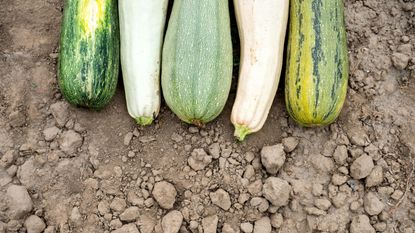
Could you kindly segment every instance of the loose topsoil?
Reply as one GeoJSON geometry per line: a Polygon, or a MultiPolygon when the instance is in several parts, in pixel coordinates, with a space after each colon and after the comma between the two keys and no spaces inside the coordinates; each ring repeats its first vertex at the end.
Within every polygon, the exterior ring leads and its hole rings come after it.
{"type": "Polygon", "coordinates": [[[345,0],[345,9],[350,65],[349,89],[345,106],[337,122],[328,127],[308,129],[300,127],[289,118],[285,109],[282,80],[270,114],[264,128],[240,144],[233,139],[233,128],[229,120],[235,93],[237,66],[234,75],[234,86],[225,109],[218,119],[201,129],[184,124],[163,104],[161,113],[154,125],[144,128],[138,128],[127,113],[121,79],[116,95],[110,104],[100,112],[69,106],[59,92],[56,75],[60,27],[63,0],[0,0],[0,232],[113,232],[117,233],[184,232],[253,232],[258,233],[281,232],[342,232],[361,233],[384,232],[415,233],[415,184],[414,171],[415,147],[415,2],[411,0],[345,0]]]}

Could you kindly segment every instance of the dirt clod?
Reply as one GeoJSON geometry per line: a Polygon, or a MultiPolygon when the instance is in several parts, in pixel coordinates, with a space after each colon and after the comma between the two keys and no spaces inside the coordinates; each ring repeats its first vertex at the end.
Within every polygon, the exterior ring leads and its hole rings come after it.
{"type": "Polygon", "coordinates": [[[152,194],[154,198],[160,206],[161,207],[165,209],[172,209],[176,199],[177,192],[174,186],[170,183],[165,181],[160,181],[162,182],[157,182],[154,186],[152,194]]]}

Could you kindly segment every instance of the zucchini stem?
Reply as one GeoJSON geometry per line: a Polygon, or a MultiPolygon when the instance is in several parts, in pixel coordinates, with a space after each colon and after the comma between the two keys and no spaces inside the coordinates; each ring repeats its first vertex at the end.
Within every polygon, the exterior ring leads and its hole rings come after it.
{"type": "Polygon", "coordinates": [[[239,124],[235,125],[235,130],[234,135],[239,141],[243,141],[247,135],[251,133],[251,131],[247,126],[243,125],[237,125],[239,124]]]}
{"type": "Polygon", "coordinates": [[[153,117],[149,117],[141,116],[139,117],[138,117],[135,119],[138,125],[143,126],[147,126],[151,124],[152,124],[153,120],[153,117]]]}

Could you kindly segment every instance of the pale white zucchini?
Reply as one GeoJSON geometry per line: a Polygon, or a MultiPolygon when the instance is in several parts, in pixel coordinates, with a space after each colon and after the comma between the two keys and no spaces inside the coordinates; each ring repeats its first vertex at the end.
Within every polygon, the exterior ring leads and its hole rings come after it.
{"type": "Polygon", "coordinates": [[[158,114],[160,107],[160,65],[162,44],[167,10],[168,0],[119,0],[119,15],[121,46],[121,61],[123,77],[127,106],[130,116],[134,118],[139,125],[149,125],[158,114]]]}
{"type": "Polygon", "coordinates": [[[259,131],[264,125],[276,93],[280,77],[283,59],[284,43],[287,25],[289,8],[289,0],[234,0],[234,3],[238,26],[241,48],[241,57],[238,86],[236,98],[232,111],[231,120],[235,128],[235,137],[242,141],[249,134],[259,131]]]}

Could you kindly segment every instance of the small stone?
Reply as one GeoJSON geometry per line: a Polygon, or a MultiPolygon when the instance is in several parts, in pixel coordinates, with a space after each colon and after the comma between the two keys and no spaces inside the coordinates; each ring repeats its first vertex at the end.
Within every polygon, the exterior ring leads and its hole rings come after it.
{"type": "Polygon", "coordinates": [[[354,129],[347,132],[349,137],[352,144],[359,146],[368,146],[370,143],[369,138],[364,130],[360,128],[352,128],[354,129]]]}
{"type": "Polygon", "coordinates": [[[194,230],[196,230],[198,228],[199,224],[197,221],[191,220],[189,224],[189,229],[194,230]]]}
{"type": "Polygon", "coordinates": [[[220,147],[219,143],[214,143],[210,145],[209,148],[209,153],[214,159],[218,159],[220,156],[220,147]]]}
{"type": "Polygon", "coordinates": [[[212,160],[212,156],[210,156],[201,148],[197,149],[194,149],[191,155],[188,159],[188,163],[191,168],[196,171],[203,170],[206,166],[210,164],[212,160]]]}
{"type": "Polygon", "coordinates": [[[277,228],[277,229],[281,227],[283,223],[283,217],[281,213],[275,213],[271,215],[271,219],[270,217],[272,227],[277,228]]]}
{"type": "Polygon", "coordinates": [[[318,216],[326,215],[326,212],[323,210],[319,209],[315,207],[306,207],[304,208],[305,212],[309,215],[313,215],[318,216]]]}
{"type": "Polygon", "coordinates": [[[364,200],[364,208],[367,213],[372,216],[375,215],[379,215],[377,214],[381,213],[385,206],[379,199],[376,195],[376,194],[372,192],[369,192],[365,195],[364,200]]]}
{"type": "Polygon", "coordinates": [[[124,137],[124,138],[123,142],[125,146],[129,146],[133,137],[133,133],[132,132],[128,132],[124,137]]]}
{"type": "Polygon", "coordinates": [[[401,190],[396,190],[392,193],[391,198],[396,201],[397,201],[401,199],[404,194],[401,190]]]}
{"type": "Polygon", "coordinates": [[[263,217],[256,221],[255,220],[254,231],[252,232],[257,233],[271,233],[272,228],[271,226],[271,222],[269,217],[263,217]]]}
{"type": "Polygon", "coordinates": [[[183,141],[183,137],[179,134],[175,132],[175,133],[172,134],[171,138],[174,142],[178,143],[182,141],[183,141]]]}
{"type": "Polygon", "coordinates": [[[120,216],[120,220],[122,221],[129,222],[135,221],[139,216],[140,215],[139,210],[139,208],[134,206],[135,207],[130,207],[125,210],[120,216]]]}
{"type": "Polygon", "coordinates": [[[262,213],[268,210],[269,206],[269,205],[268,201],[264,198],[258,197],[253,197],[250,202],[250,205],[253,207],[257,208],[259,212],[263,212],[262,213]]]}
{"type": "Polygon", "coordinates": [[[155,184],[153,190],[152,194],[154,198],[160,206],[161,207],[165,209],[172,209],[174,204],[176,200],[177,192],[175,188],[171,183],[164,181],[160,181],[155,184]]]}
{"type": "Polygon", "coordinates": [[[123,224],[122,223],[117,217],[116,219],[112,219],[110,222],[110,227],[113,229],[117,229],[121,228],[123,224]]]}
{"type": "Polygon", "coordinates": [[[350,233],[373,233],[377,232],[375,230],[370,223],[369,217],[366,215],[358,215],[353,218],[351,223],[350,226],[350,233]]]}
{"type": "Polygon", "coordinates": [[[236,226],[232,224],[225,222],[223,225],[222,229],[222,233],[238,233],[240,232],[239,227],[240,226],[236,226]]]}
{"type": "Polygon", "coordinates": [[[144,201],[144,205],[148,208],[152,207],[154,204],[154,199],[152,198],[148,198],[144,201]]]}
{"type": "Polygon", "coordinates": [[[172,211],[171,211],[163,217],[162,221],[162,225],[163,233],[178,233],[182,224],[183,220],[183,216],[182,215],[179,211],[175,210],[174,210],[172,211]]]}
{"type": "Polygon", "coordinates": [[[46,226],[43,220],[37,216],[35,215],[31,215],[25,220],[24,225],[26,227],[27,233],[41,233],[46,227],[46,226]]]}
{"type": "Polygon", "coordinates": [[[346,161],[348,156],[347,147],[344,145],[339,145],[341,146],[337,146],[333,154],[333,157],[336,163],[340,165],[346,164],[345,163],[346,161]]]}
{"type": "Polygon", "coordinates": [[[72,222],[76,223],[81,220],[82,216],[81,215],[78,207],[74,207],[71,212],[70,219],[72,222]]]}
{"type": "Polygon", "coordinates": [[[212,202],[212,203],[216,205],[224,210],[229,210],[229,209],[231,206],[231,202],[229,194],[225,190],[221,189],[219,189],[214,192],[211,192],[209,195],[212,202]]]}
{"type": "Polygon", "coordinates": [[[249,151],[245,153],[245,160],[249,163],[253,161],[255,157],[255,154],[253,152],[249,151]]]}
{"type": "Polygon", "coordinates": [[[280,207],[287,205],[289,201],[290,195],[292,189],[288,182],[279,178],[275,177],[270,177],[265,180],[265,182],[263,186],[263,195],[272,205],[280,207]]]}
{"type": "Polygon", "coordinates": [[[202,222],[203,232],[206,233],[216,233],[217,231],[218,220],[219,220],[217,215],[213,215],[203,218],[202,222]]]}
{"type": "Polygon", "coordinates": [[[346,204],[347,198],[347,194],[343,192],[338,192],[340,193],[336,193],[338,194],[332,198],[333,205],[337,208],[340,208],[346,204]]]}
{"type": "Polygon", "coordinates": [[[0,167],[2,167],[6,168],[13,164],[16,158],[17,158],[17,154],[16,151],[12,150],[10,150],[3,154],[3,155],[0,159],[0,167]]]}
{"type": "Polygon", "coordinates": [[[317,199],[314,201],[314,205],[318,208],[325,211],[329,209],[331,205],[330,199],[329,201],[327,198],[319,198],[321,199],[317,199]]]}
{"type": "Polygon", "coordinates": [[[248,222],[244,222],[243,224],[242,222],[240,227],[242,232],[246,233],[250,233],[253,232],[253,226],[252,224],[248,222]]]}
{"type": "Polygon", "coordinates": [[[66,123],[68,119],[68,104],[64,101],[60,101],[55,103],[50,106],[50,110],[52,114],[55,119],[58,126],[61,127],[65,126],[66,123]]]}
{"type": "Polygon", "coordinates": [[[110,209],[114,210],[116,212],[121,213],[125,210],[126,206],[126,201],[124,199],[117,197],[115,197],[111,203],[110,205],[110,209]]]}
{"type": "Polygon", "coordinates": [[[369,176],[366,177],[366,187],[368,187],[368,188],[380,185],[383,181],[384,176],[383,173],[383,168],[380,166],[375,166],[369,175],[369,176]]]}
{"type": "Polygon", "coordinates": [[[131,223],[129,224],[123,225],[122,227],[118,229],[111,232],[112,233],[140,233],[135,224],[136,223],[131,223]]]}
{"type": "Polygon", "coordinates": [[[44,231],[44,233],[56,233],[55,227],[53,226],[48,226],[44,231]]]}
{"type": "Polygon", "coordinates": [[[65,132],[64,132],[59,140],[60,148],[62,151],[68,154],[72,154],[74,153],[82,146],[83,140],[81,135],[73,130],[69,130],[65,132]]]}
{"type": "Polygon", "coordinates": [[[261,160],[262,164],[266,169],[268,173],[273,175],[277,174],[279,170],[283,165],[286,159],[283,145],[281,144],[276,144],[278,145],[270,146],[266,146],[262,148],[261,153],[261,160]]]}
{"type": "Polygon", "coordinates": [[[254,177],[255,173],[254,167],[251,165],[247,165],[245,169],[244,176],[244,178],[248,179],[252,179],[250,178],[254,177]]]}
{"type": "Polygon", "coordinates": [[[380,232],[384,232],[387,228],[387,224],[384,222],[379,222],[373,225],[373,227],[374,227],[376,231],[380,232]]]}
{"type": "Polygon", "coordinates": [[[104,201],[100,201],[98,204],[98,208],[97,206],[98,211],[102,216],[110,212],[110,210],[109,203],[107,201],[103,200],[104,201]]]}
{"type": "Polygon", "coordinates": [[[362,179],[368,176],[371,172],[374,167],[374,164],[372,158],[366,154],[363,154],[353,162],[350,168],[351,176],[355,179],[362,179]]]}
{"type": "Polygon", "coordinates": [[[408,65],[410,59],[411,58],[406,55],[402,53],[393,53],[392,56],[392,60],[394,67],[398,69],[399,70],[404,70],[408,65]]]}
{"type": "Polygon", "coordinates": [[[243,205],[248,199],[249,201],[249,194],[245,193],[243,193],[239,195],[238,202],[239,203],[243,205]]]}
{"type": "Polygon", "coordinates": [[[320,154],[314,154],[309,157],[311,163],[316,170],[320,173],[327,173],[331,172],[334,168],[334,163],[332,159],[324,156],[320,154]]]}
{"type": "Polygon", "coordinates": [[[12,177],[1,167],[0,168],[0,188],[8,184],[12,181],[12,177]]]}
{"type": "Polygon", "coordinates": [[[8,214],[9,218],[13,220],[16,219],[20,219],[30,212],[32,210],[33,204],[31,198],[28,193],[27,189],[24,186],[12,185],[10,186],[9,186],[6,192],[9,200],[9,207],[8,214]]]}
{"type": "Polygon", "coordinates": [[[60,129],[55,126],[54,126],[44,129],[43,134],[46,141],[50,141],[54,140],[59,133],[60,133],[60,129]]]}
{"type": "Polygon", "coordinates": [[[263,185],[261,180],[259,179],[255,181],[250,184],[249,184],[247,188],[249,193],[254,196],[259,195],[263,189],[263,185]]]}
{"type": "Polygon", "coordinates": [[[335,173],[332,177],[332,181],[333,185],[339,186],[345,183],[346,183],[346,182],[348,178],[347,176],[341,175],[337,173],[335,173]]]}
{"type": "Polygon", "coordinates": [[[297,138],[293,137],[289,137],[282,139],[282,143],[284,147],[285,152],[289,153],[295,150],[295,149],[299,143],[299,140],[297,138]]]}
{"type": "Polygon", "coordinates": [[[189,132],[193,134],[199,133],[199,129],[197,127],[191,126],[189,128],[189,132]]]}

